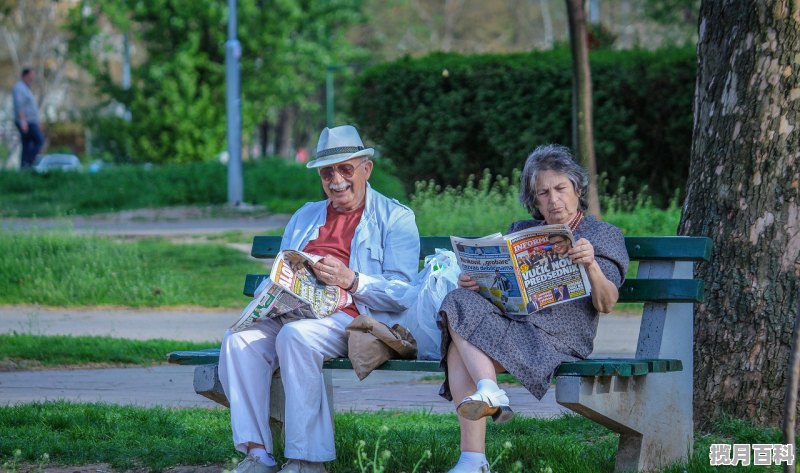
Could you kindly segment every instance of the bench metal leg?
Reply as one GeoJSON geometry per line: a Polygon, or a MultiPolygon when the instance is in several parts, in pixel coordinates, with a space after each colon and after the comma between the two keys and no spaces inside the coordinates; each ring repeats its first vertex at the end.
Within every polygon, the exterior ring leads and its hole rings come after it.
{"type": "Polygon", "coordinates": [[[194,375],[194,388],[196,393],[205,397],[226,407],[230,406],[221,384],[218,374],[218,364],[209,364],[207,365],[200,365],[195,368],[194,375]]]}
{"type": "MultiPolygon", "coordinates": [[[[620,434],[615,472],[657,470],[675,462],[687,461],[693,446],[693,305],[685,303],[647,303],[644,308],[636,354],[636,358],[681,359],[684,371],[632,377],[596,377],[558,376],[556,386],[556,399],[558,403],[620,434]]],[[[641,262],[638,278],[689,279],[693,278],[693,264],[688,262],[641,262]]]]}
{"type": "Polygon", "coordinates": [[[692,441],[692,418],[686,416],[685,409],[691,410],[691,404],[682,407],[677,400],[668,399],[669,390],[678,380],[678,372],[626,378],[563,376],[557,378],[556,400],[560,404],[620,434],[615,471],[621,472],[657,470],[677,461],[685,460],[689,457],[692,441]]]}

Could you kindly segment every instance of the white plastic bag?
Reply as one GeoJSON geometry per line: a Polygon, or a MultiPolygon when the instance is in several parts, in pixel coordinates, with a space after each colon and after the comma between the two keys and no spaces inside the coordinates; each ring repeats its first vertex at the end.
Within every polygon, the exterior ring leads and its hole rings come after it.
{"type": "Polygon", "coordinates": [[[439,360],[440,356],[441,333],[437,325],[438,311],[445,296],[451,291],[457,287],[458,278],[460,271],[454,252],[437,248],[434,255],[426,256],[424,267],[413,281],[413,286],[416,290],[408,291],[407,296],[416,299],[409,304],[409,309],[405,318],[405,325],[410,330],[417,342],[418,354],[418,360],[439,360]]]}

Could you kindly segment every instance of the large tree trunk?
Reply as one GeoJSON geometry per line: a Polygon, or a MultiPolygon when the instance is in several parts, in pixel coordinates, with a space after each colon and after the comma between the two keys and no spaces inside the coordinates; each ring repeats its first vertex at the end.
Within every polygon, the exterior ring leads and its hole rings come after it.
{"type": "Polygon", "coordinates": [[[592,93],[591,76],[588,55],[588,43],[584,0],[566,0],[569,22],[569,28],[573,69],[573,144],[576,153],[589,173],[588,212],[593,215],[599,217],[600,210],[597,186],[597,170],[593,142],[592,93]]]}
{"type": "Polygon", "coordinates": [[[724,413],[750,420],[759,425],[780,425],[793,325],[797,314],[798,277],[800,273],[800,226],[798,150],[800,146],[800,72],[796,57],[800,54],[800,12],[796,3],[776,0],[760,2],[703,0],[699,19],[698,64],[693,140],[687,201],[680,225],[680,234],[710,236],[714,246],[711,262],[698,267],[698,274],[706,283],[706,302],[697,306],[695,337],[695,379],[694,412],[700,429],[724,413]]]}

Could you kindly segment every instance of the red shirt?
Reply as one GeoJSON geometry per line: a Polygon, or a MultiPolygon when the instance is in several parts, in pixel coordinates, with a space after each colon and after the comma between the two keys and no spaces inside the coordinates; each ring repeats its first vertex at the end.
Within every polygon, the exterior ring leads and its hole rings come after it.
{"type": "MultiPolygon", "coordinates": [[[[349,267],[351,243],[356,229],[364,210],[363,206],[354,212],[346,213],[337,212],[329,203],[327,209],[326,223],[320,228],[318,238],[310,241],[302,251],[321,256],[334,256],[349,267]]],[[[341,310],[353,317],[358,317],[359,313],[354,303],[341,310]]]]}

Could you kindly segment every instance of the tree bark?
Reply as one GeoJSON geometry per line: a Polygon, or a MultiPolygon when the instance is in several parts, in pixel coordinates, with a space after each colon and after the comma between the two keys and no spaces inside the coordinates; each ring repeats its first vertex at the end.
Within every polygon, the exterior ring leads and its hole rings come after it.
{"type": "Polygon", "coordinates": [[[573,74],[573,148],[589,174],[588,213],[600,218],[600,210],[597,186],[597,170],[593,142],[593,123],[591,74],[588,57],[588,44],[584,0],[566,0],[569,22],[570,41],[572,54],[573,74]]]}
{"type": "Polygon", "coordinates": [[[278,115],[278,122],[275,130],[276,148],[276,155],[289,159],[294,158],[293,148],[294,144],[293,138],[294,128],[297,115],[297,108],[293,105],[287,105],[281,109],[278,115]]]}
{"type": "Polygon", "coordinates": [[[697,306],[695,332],[695,381],[694,408],[697,427],[704,428],[725,413],[760,425],[780,425],[793,327],[797,315],[798,279],[800,275],[800,226],[798,150],[800,146],[800,73],[796,59],[800,53],[800,12],[796,2],[773,0],[761,2],[703,0],[700,12],[695,117],[687,198],[680,225],[680,235],[708,235],[713,241],[712,261],[698,266],[697,275],[705,280],[706,302],[697,306]]]}
{"type": "MultiPolygon", "coordinates": [[[[783,431],[783,443],[795,445],[796,420],[798,396],[798,386],[800,382],[800,320],[796,316],[794,327],[787,371],[787,376],[782,429],[783,431]]],[[[784,473],[791,473],[796,471],[794,465],[784,464],[784,473]]],[[[800,303],[800,296],[797,301],[800,303]]]]}

